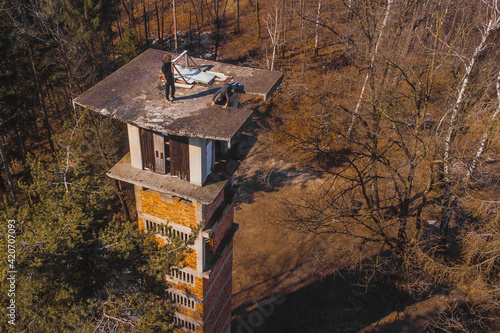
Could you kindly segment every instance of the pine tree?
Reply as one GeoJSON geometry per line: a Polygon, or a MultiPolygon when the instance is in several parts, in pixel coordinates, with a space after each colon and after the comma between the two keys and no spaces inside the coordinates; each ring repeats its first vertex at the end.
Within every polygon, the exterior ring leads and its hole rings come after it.
{"type": "MultiPolygon", "coordinates": [[[[167,240],[160,246],[154,235],[138,231],[135,223],[120,220],[119,215],[113,211],[115,192],[113,181],[104,176],[106,160],[96,148],[97,143],[86,140],[92,135],[101,135],[105,138],[116,130],[108,123],[98,125],[106,128],[91,132],[95,124],[89,124],[89,119],[80,118],[77,122],[78,127],[71,127],[56,140],[60,144],[57,151],[59,163],[43,163],[32,155],[29,159],[32,181],[21,186],[26,202],[17,209],[4,202],[0,213],[2,221],[16,219],[16,255],[15,268],[17,272],[16,285],[16,329],[37,332],[96,331],[104,332],[127,331],[154,332],[171,332],[173,328],[173,307],[166,295],[164,277],[171,267],[178,266],[185,256],[188,244],[192,244],[194,239],[183,241],[179,239],[167,240]]],[[[2,229],[0,236],[1,255],[7,257],[7,238],[6,229],[2,229]]],[[[1,265],[2,291],[6,286],[7,265],[1,265]]],[[[1,330],[7,332],[11,327],[2,320],[1,330]]],[[[7,293],[2,293],[2,305],[9,301],[7,293]]],[[[110,156],[115,153],[108,148],[110,156]]]]}

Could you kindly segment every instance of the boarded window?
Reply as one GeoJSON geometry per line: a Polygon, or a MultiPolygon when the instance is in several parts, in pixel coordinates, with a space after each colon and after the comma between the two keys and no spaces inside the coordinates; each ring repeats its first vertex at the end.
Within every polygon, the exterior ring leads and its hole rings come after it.
{"type": "Polygon", "coordinates": [[[179,136],[169,135],[170,159],[171,174],[177,176],[183,180],[189,181],[189,141],[188,137],[183,137],[179,136]]]}
{"type": "Polygon", "coordinates": [[[141,145],[141,149],[143,168],[149,170],[154,170],[155,157],[154,156],[153,133],[152,131],[145,129],[141,128],[140,131],[141,145]]]}
{"type": "Polygon", "coordinates": [[[164,174],[166,173],[165,160],[165,140],[163,135],[161,134],[154,133],[153,135],[154,137],[153,142],[154,140],[155,162],[155,167],[154,171],[158,173],[164,174]]]}

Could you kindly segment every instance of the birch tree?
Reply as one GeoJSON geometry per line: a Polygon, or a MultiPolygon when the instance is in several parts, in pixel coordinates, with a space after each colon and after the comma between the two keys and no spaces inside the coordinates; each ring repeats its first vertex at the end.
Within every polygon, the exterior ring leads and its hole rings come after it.
{"type": "MultiPolygon", "coordinates": [[[[451,160],[450,153],[452,144],[463,115],[464,104],[471,75],[477,64],[478,59],[485,50],[492,35],[500,29],[500,13],[498,10],[498,0],[484,0],[476,2],[478,7],[484,6],[484,9],[480,8],[479,11],[480,16],[476,17],[479,22],[480,38],[470,56],[458,54],[463,63],[464,69],[460,82],[456,99],[453,103],[449,115],[448,128],[444,139],[443,158],[443,170],[446,194],[445,192],[442,222],[441,223],[441,233],[445,242],[449,225],[454,209],[456,201],[453,197],[451,186],[450,174],[451,160]]],[[[470,178],[470,173],[468,172],[465,178],[470,178]]],[[[453,51],[457,53],[461,51],[453,51]]]]}
{"type": "Polygon", "coordinates": [[[318,0],[318,6],[316,20],[315,40],[315,44],[314,49],[316,57],[318,54],[319,34],[320,21],[321,7],[321,0],[318,0]]]}
{"type": "MultiPolygon", "coordinates": [[[[357,102],[356,107],[353,112],[352,120],[347,132],[347,137],[350,137],[362,102],[370,75],[370,72],[373,68],[378,51],[379,47],[383,37],[384,29],[387,23],[387,20],[389,16],[393,0],[387,0],[384,16],[380,29],[377,29],[375,46],[372,52],[372,56],[369,64],[367,67],[367,72],[365,76],[365,79],[361,88],[360,94],[357,102]]],[[[350,4],[349,8],[351,9],[352,5],[350,4]]]]}
{"type": "Polygon", "coordinates": [[[281,43],[281,35],[283,27],[283,12],[284,2],[281,0],[273,0],[269,5],[267,18],[264,20],[266,25],[267,30],[271,43],[271,58],[268,62],[268,68],[273,72],[276,59],[277,50],[281,43]]]}

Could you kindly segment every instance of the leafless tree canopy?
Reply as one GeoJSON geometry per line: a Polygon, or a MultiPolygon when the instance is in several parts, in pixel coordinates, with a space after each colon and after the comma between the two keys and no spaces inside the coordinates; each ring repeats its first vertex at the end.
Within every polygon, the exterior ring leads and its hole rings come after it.
{"type": "Polygon", "coordinates": [[[310,85],[290,84],[288,98],[279,101],[275,113],[275,141],[283,145],[305,167],[323,171],[327,181],[300,197],[289,201],[286,222],[307,233],[348,235],[362,243],[376,243],[393,251],[398,263],[396,268],[401,276],[413,276],[415,271],[427,272],[428,278],[436,283],[451,283],[486,313],[498,315],[500,295],[498,285],[500,259],[498,249],[500,234],[497,214],[498,208],[498,115],[500,108],[500,63],[498,42],[500,25],[500,13],[497,0],[452,1],[444,0],[394,1],[352,1],[344,1],[345,25],[317,20],[338,40],[331,59],[342,59],[325,79],[310,85]]]}

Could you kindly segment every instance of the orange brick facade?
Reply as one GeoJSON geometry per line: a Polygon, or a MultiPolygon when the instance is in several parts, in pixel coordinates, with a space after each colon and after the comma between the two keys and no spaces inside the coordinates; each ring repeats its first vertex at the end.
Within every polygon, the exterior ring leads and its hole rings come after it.
{"type": "Polygon", "coordinates": [[[192,250],[191,252],[187,253],[185,258],[183,262],[180,264],[182,265],[189,268],[196,270],[197,266],[197,256],[196,251],[192,250]]]}
{"type": "Polygon", "coordinates": [[[191,205],[181,202],[178,197],[170,200],[163,199],[160,194],[147,191],[141,191],[141,195],[140,199],[142,207],[142,213],[148,214],[168,221],[169,222],[188,227],[196,227],[196,217],[195,208],[191,205]]]}
{"type": "Polygon", "coordinates": [[[207,205],[198,204],[167,195],[143,189],[136,189],[136,198],[138,210],[138,222],[140,230],[147,230],[146,221],[150,220],[159,225],[166,224],[170,227],[186,232],[201,223],[206,226],[209,220],[212,225],[211,242],[200,235],[181,265],[180,271],[192,275],[187,283],[171,275],[166,275],[166,283],[174,296],[180,298],[176,302],[177,308],[176,317],[178,329],[173,332],[192,332],[225,333],[230,329],[230,321],[232,274],[232,240],[229,245],[221,243],[233,223],[234,215],[234,204],[225,202],[225,193],[223,189],[213,202],[207,205]],[[224,248],[222,255],[216,261],[215,265],[211,267],[206,267],[204,256],[213,255],[220,248],[224,248]]]}

